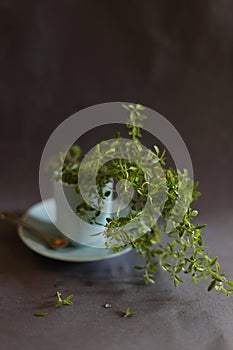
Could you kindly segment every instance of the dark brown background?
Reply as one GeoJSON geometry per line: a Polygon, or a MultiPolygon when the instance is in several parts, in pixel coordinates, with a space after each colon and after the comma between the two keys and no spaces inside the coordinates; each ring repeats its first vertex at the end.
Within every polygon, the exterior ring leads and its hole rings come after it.
{"type": "MultiPolygon", "coordinates": [[[[99,103],[113,101],[126,101],[140,103],[158,111],[173,123],[184,139],[191,154],[196,179],[200,180],[200,189],[204,195],[196,205],[200,210],[200,221],[207,222],[206,240],[214,254],[218,254],[226,273],[232,276],[232,244],[233,150],[232,136],[233,128],[233,2],[229,0],[206,0],[102,1],[78,0],[52,1],[0,0],[0,143],[1,147],[0,208],[6,208],[22,212],[33,203],[40,200],[38,181],[38,172],[40,157],[48,137],[59,123],[78,110],[99,103]]],[[[154,287],[140,287],[132,269],[134,255],[94,264],[69,264],[50,261],[31,252],[18,241],[15,228],[7,224],[1,224],[2,242],[0,248],[0,297],[1,314],[4,318],[0,333],[3,349],[44,349],[46,343],[46,349],[94,349],[98,345],[103,349],[152,349],[207,350],[232,349],[233,339],[232,298],[219,297],[216,293],[207,295],[203,285],[194,287],[186,286],[176,289],[160,274],[154,287]],[[39,320],[34,318],[33,313],[38,305],[59,288],[66,294],[74,291],[76,296],[74,309],[39,320]],[[138,313],[138,317],[124,323],[115,312],[130,306],[138,313]],[[107,314],[100,304],[110,301],[115,307],[107,314]]]]}
{"type": "Polygon", "coordinates": [[[233,154],[231,138],[233,129],[233,3],[227,0],[183,1],[129,1],[125,2],[89,1],[0,1],[1,54],[0,59],[0,121],[1,163],[0,207],[22,210],[39,199],[38,180],[38,165],[43,147],[49,136],[56,126],[71,114],[85,107],[103,102],[116,101],[138,102],[158,111],[174,124],[186,142],[192,157],[196,178],[200,180],[203,195],[202,202],[206,209],[219,211],[224,205],[231,206],[233,169],[231,161],[233,154]]]}

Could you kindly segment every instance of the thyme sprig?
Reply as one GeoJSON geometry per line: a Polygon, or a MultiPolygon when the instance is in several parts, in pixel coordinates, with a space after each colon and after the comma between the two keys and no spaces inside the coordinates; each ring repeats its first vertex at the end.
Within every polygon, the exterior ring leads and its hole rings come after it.
{"type": "MultiPolygon", "coordinates": [[[[73,305],[73,301],[71,299],[73,298],[73,294],[68,295],[66,298],[62,299],[62,295],[58,290],[56,293],[56,303],[54,303],[50,306],[55,307],[59,307],[63,305],[73,305]]],[[[34,313],[34,316],[42,317],[43,316],[47,316],[48,314],[48,312],[46,311],[39,311],[34,313]]]]}
{"type": "Polygon", "coordinates": [[[73,303],[71,299],[73,298],[73,294],[68,295],[65,299],[62,299],[61,294],[58,290],[56,293],[57,300],[56,303],[53,304],[54,307],[59,307],[63,305],[73,305],[73,303]]]}
{"type": "Polygon", "coordinates": [[[124,318],[129,317],[135,316],[138,314],[135,312],[131,312],[129,308],[127,308],[125,312],[124,311],[123,316],[124,318]]]}

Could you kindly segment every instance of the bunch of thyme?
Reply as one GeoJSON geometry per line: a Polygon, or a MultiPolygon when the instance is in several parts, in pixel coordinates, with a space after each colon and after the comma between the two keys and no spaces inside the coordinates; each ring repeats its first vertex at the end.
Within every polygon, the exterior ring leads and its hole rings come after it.
{"type": "MultiPolygon", "coordinates": [[[[116,145],[103,142],[101,147],[97,144],[96,151],[92,156],[94,160],[109,156],[110,161],[100,167],[96,181],[99,193],[103,199],[110,195],[110,191],[106,191],[106,185],[111,181],[118,183],[122,180],[129,181],[135,192],[129,204],[129,210],[123,216],[121,211],[108,218],[104,232],[106,240],[106,246],[118,251],[130,245],[143,257],[145,262],[143,266],[135,266],[142,271],[146,283],[154,283],[154,274],[159,266],[168,273],[169,277],[174,281],[174,285],[178,286],[183,280],[181,276],[182,273],[191,275],[192,282],[198,283],[201,277],[205,280],[209,279],[208,291],[215,289],[228,295],[233,291],[233,282],[229,281],[225,275],[220,272],[220,266],[217,256],[212,258],[207,246],[203,245],[202,229],[207,225],[194,224],[193,220],[198,214],[197,210],[192,209],[191,204],[201,195],[197,190],[198,184],[190,179],[187,171],[166,167],[165,151],[160,152],[157,146],[146,155],[143,170],[141,165],[126,159],[117,158],[111,160],[117,146],[119,146],[120,134],[116,133],[116,145]],[[133,235],[129,235],[124,228],[127,224],[135,223],[135,218],[140,220],[140,216],[148,200],[154,203],[149,190],[150,185],[157,198],[166,187],[166,198],[161,214],[162,223],[156,222],[150,227],[140,226],[141,234],[132,239],[133,235]],[[174,225],[173,229],[166,231],[166,225],[173,215],[173,210],[176,202],[181,195],[188,195],[191,189],[192,194],[188,201],[187,208],[178,225],[174,225]],[[162,167],[164,176],[153,188],[151,181],[153,176],[150,172],[151,167],[157,171],[162,167]],[[184,193],[180,193],[180,181],[185,184],[184,193]]],[[[62,165],[59,171],[60,177],[64,183],[76,185],[76,190],[79,194],[78,178],[80,150],[79,146],[73,146],[67,158],[62,160],[62,165]]],[[[138,150],[141,151],[141,123],[146,117],[142,112],[145,108],[140,105],[122,105],[129,113],[130,118],[126,125],[129,130],[130,137],[138,146],[138,150]]],[[[77,208],[77,215],[85,216],[90,223],[96,223],[100,212],[83,201],[77,208]]],[[[128,189],[123,181],[124,191],[127,195],[128,189]]],[[[93,191],[90,187],[86,191],[93,191]]],[[[93,175],[90,168],[89,174],[93,175]]]]}

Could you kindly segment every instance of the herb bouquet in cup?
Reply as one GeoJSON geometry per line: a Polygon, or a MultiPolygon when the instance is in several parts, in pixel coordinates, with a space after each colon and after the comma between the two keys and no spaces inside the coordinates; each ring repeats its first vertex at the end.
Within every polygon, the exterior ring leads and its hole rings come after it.
{"type": "Polygon", "coordinates": [[[211,257],[207,246],[203,244],[202,230],[206,225],[194,223],[194,219],[198,214],[197,210],[192,208],[192,204],[201,195],[197,190],[198,183],[191,181],[187,170],[174,169],[166,165],[165,150],[160,150],[156,144],[152,150],[144,149],[140,141],[142,122],[146,117],[143,113],[144,107],[140,105],[122,105],[129,112],[129,119],[126,125],[129,131],[130,139],[122,139],[119,131],[111,142],[104,141],[97,145],[93,151],[85,157],[85,162],[81,161],[81,151],[78,145],[73,145],[66,157],[61,154],[62,163],[56,173],[55,180],[61,181],[65,184],[74,186],[77,193],[82,199],[76,207],[76,214],[91,224],[97,224],[107,197],[112,197],[115,208],[106,219],[104,231],[100,234],[104,235],[106,247],[118,251],[128,246],[132,247],[144,258],[144,265],[134,267],[141,270],[146,283],[154,283],[154,274],[159,267],[166,271],[176,287],[183,281],[182,274],[190,274],[193,283],[198,283],[200,279],[209,280],[208,291],[215,289],[228,295],[233,291],[233,284],[221,271],[217,256],[211,257]],[[185,211],[177,205],[181,199],[186,202],[185,211]],[[130,158],[121,155],[130,154],[130,158]],[[113,185],[108,190],[109,183],[113,185]]]}

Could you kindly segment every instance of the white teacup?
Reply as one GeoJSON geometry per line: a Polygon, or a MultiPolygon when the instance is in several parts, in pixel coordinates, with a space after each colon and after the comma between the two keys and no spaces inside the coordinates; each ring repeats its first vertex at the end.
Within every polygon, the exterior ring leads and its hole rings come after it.
{"type": "MultiPolygon", "coordinates": [[[[54,195],[56,206],[56,222],[57,226],[62,233],[66,236],[71,239],[75,242],[93,247],[100,248],[106,248],[105,243],[105,238],[103,234],[104,228],[106,224],[106,219],[111,216],[111,214],[102,212],[98,217],[97,224],[91,224],[85,221],[85,219],[77,216],[76,211],[77,206],[82,202],[80,195],[76,193],[75,186],[71,185],[63,184],[60,182],[54,182],[54,195]]],[[[106,198],[109,203],[109,207],[107,211],[110,212],[112,198],[112,194],[106,198]]],[[[105,190],[110,190],[110,184],[105,190]]],[[[89,213],[94,214],[94,211],[89,213]]]]}

